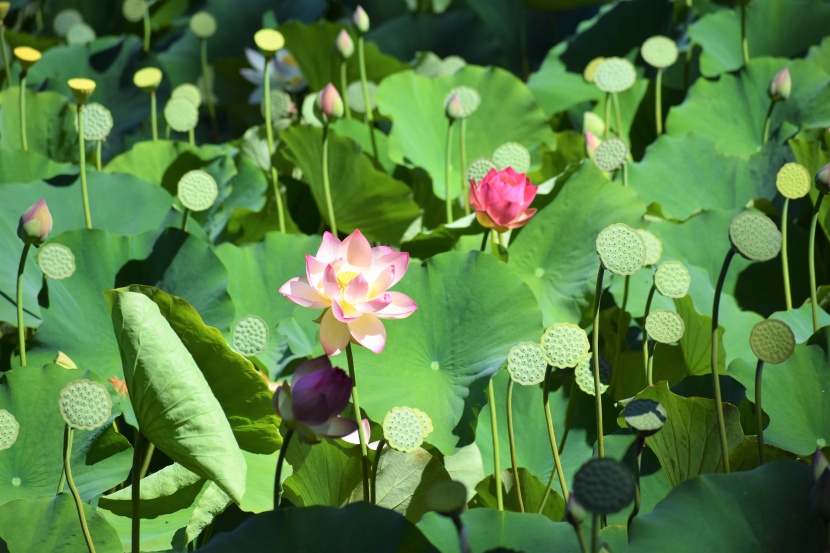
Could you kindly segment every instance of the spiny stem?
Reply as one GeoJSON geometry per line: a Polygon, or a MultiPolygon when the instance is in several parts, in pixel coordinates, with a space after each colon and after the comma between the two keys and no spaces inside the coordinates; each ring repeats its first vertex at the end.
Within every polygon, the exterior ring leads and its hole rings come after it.
{"type": "Polygon", "coordinates": [[[79,157],[80,171],[81,187],[85,224],[87,229],[92,229],[92,223],[88,197],[88,191],[86,173],[86,153],[84,131],[84,118],[83,114],[84,104],[78,104],[78,111],[79,145],[79,157]]]}
{"type": "Polygon", "coordinates": [[[328,124],[324,124],[323,128],[322,157],[322,171],[324,195],[328,214],[330,230],[333,235],[337,237],[337,230],[333,205],[332,201],[328,171],[328,133],[329,131],[328,124]]]}
{"type": "Polygon", "coordinates": [[[279,452],[275,477],[274,488],[274,505],[273,509],[276,511],[279,507],[281,494],[281,475],[288,446],[294,434],[293,430],[289,429],[286,434],[279,452]]]}
{"type": "Polygon", "coordinates": [[[631,526],[634,519],[639,512],[641,499],[640,486],[640,477],[642,457],[645,443],[645,437],[637,435],[636,444],[636,451],[634,467],[635,495],[633,508],[628,518],[627,525],[628,541],[631,542],[631,526]]]}
{"type": "Polygon", "coordinates": [[[515,489],[516,487],[520,512],[525,512],[524,504],[518,470],[513,423],[512,402],[513,389],[514,383],[512,379],[508,382],[506,402],[507,422],[511,462],[515,489]]]}
{"type": "Polygon", "coordinates": [[[656,346],[656,341],[649,341],[648,351],[647,372],[647,378],[648,386],[653,386],[653,363],[654,353],[656,346]]]}
{"type": "Polygon", "coordinates": [[[724,260],[714,294],[712,317],[711,352],[711,368],[715,398],[717,418],[719,431],[725,473],[730,473],[729,455],[721,393],[718,372],[718,337],[717,333],[718,327],[719,303],[720,297],[724,284],[729,265],[735,253],[735,249],[731,247],[724,260]]]}
{"type": "Polygon", "coordinates": [[[23,316],[23,284],[25,265],[31,244],[27,242],[24,246],[19,264],[17,279],[17,295],[16,299],[17,315],[18,337],[20,354],[20,366],[27,366],[25,343],[25,326],[23,316]]]}
{"type": "Polygon", "coordinates": [[[361,449],[362,472],[363,486],[363,494],[364,500],[370,499],[369,470],[368,453],[366,439],[363,432],[362,419],[359,402],[351,343],[349,343],[346,348],[347,359],[349,372],[352,382],[352,398],[361,449]]]}
{"type": "MultiPolygon", "coordinates": [[[[264,95],[263,99],[264,103],[264,114],[271,179],[276,201],[279,229],[283,235],[286,231],[285,217],[280,188],[278,174],[273,162],[274,150],[273,127],[272,129],[271,110],[270,77],[269,73],[272,60],[272,57],[266,56],[264,62],[264,74],[263,81],[264,95]]],[[[323,162],[325,164],[327,160],[326,147],[326,128],[324,125],[323,162]]],[[[327,182],[327,172],[324,165],[323,177],[324,179],[324,186],[327,182]]],[[[336,230],[332,229],[332,233],[336,236],[336,230]]]]}
{"type": "Polygon", "coordinates": [[[662,114],[662,77],[663,69],[659,68],[657,71],[655,86],[656,104],[656,133],[659,138],[663,131],[662,114]]]}
{"type": "Polygon", "coordinates": [[[448,127],[446,143],[445,170],[445,194],[446,222],[448,224],[453,222],[452,205],[452,201],[450,193],[451,158],[451,150],[454,119],[448,117],[448,127]]]}
{"type": "Polygon", "coordinates": [[[781,254],[786,307],[787,311],[792,309],[792,301],[788,257],[788,216],[789,198],[785,198],[783,207],[781,224],[782,242],[781,254]]]}
{"type": "Polygon", "coordinates": [[[340,78],[341,82],[342,96],[344,100],[345,111],[345,115],[347,119],[351,119],[351,110],[347,95],[347,64],[345,60],[342,60],[340,64],[340,78]]]}
{"type": "Polygon", "coordinates": [[[599,342],[599,321],[600,301],[604,271],[604,265],[600,262],[596,285],[593,317],[592,344],[593,367],[595,388],[595,399],[597,426],[597,442],[598,458],[604,457],[602,406],[600,388],[599,359],[599,354],[598,350],[599,342]]]}
{"type": "Polygon", "coordinates": [[[64,456],[64,470],[66,475],[66,479],[75,502],[82,530],[88,549],[90,553],[95,553],[95,549],[83,510],[83,503],[74,482],[71,471],[70,465],[71,451],[72,453],[73,429],[69,425],[65,425],[64,456]]]}
{"type": "Polygon", "coordinates": [[[810,283],[811,303],[813,327],[814,333],[818,331],[819,326],[818,313],[818,307],[817,290],[815,266],[815,253],[816,231],[820,209],[824,194],[819,193],[814,209],[809,236],[809,247],[808,258],[810,283]]]}
{"type": "Polygon", "coordinates": [[[762,465],[765,461],[764,449],[763,428],[762,393],[762,373],[764,365],[764,361],[759,359],[756,366],[755,391],[755,405],[756,431],[759,455],[759,463],[762,465]]]}
{"type": "Polygon", "coordinates": [[[368,84],[366,69],[364,49],[364,38],[362,34],[358,34],[358,54],[361,85],[364,99],[365,113],[365,121],[369,131],[374,160],[378,161],[378,149],[374,132],[373,117],[371,102],[369,95],[368,84]]]}
{"type": "Polygon", "coordinates": [[[496,408],[493,378],[490,378],[488,385],[488,402],[489,400],[493,444],[494,474],[498,511],[504,511],[501,477],[500,474],[500,465],[499,444],[497,420],[496,408]]]}
{"type": "Polygon", "coordinates": [[[624,279],[624,291],[622,304],[620,308],[617,320],[617,334],[615,344],[615,352],[613,368],[617,371],[620,354],[622,347],[623,338],[627,332],[627,329],[622,329],[624,316],[626,311],[630,285],[630,275],[626,275],[624,279]]]}

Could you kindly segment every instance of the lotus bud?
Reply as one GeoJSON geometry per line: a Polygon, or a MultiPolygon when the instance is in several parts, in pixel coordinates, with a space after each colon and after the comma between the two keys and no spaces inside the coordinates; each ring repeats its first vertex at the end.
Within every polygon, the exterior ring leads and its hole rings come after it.
{"type": "Polygon", "coordinates": [[[818,172],[815,177],[815,184],[817,188],[821,193],[826,194],[830,194],[830,163],[821,168],[818,172]]]}
{"type": "Polygon", "coordinates": [[[53,363],[58,365],[66,369],[77,369],[77,366],[72,359],[63,352],[59,351],[54,359],[53,363]]]}
{"type": "Polygon", "coordinates": [[[769,96],[775,101],[781,101],[786,100],[790,97],[792,83],[788,67],[785,67],[778,72],[772,81],[769,88],[769,96]]]}
{"type": "Polygon", "coordinates": [[[585,135],[586,149],[589,157],[593,158],[594,153],[602,141],[594,135],[591,131],[585,131],[585,135]]]}
{"type": "Polygon", "coordinates": [[[451,119],[459,119],[464,117],[464,110],[462,105],[460,99],[457,94],[452,94],[447,101],[445,108],[446,115],[451,119]]]}
{"type": "Polygon", "coordinates": [[[338,51],[344,59],[348,59],[354,54],[354,43],[346,29],[342,29],[339,34],[336,40],[336,47],[338,51]]]}
{"type": "Polygon", "coordinates": [[[344,106],[342,98],[332,83],[328,83],[324,89],[319,94],[317,98],[317,108],[325,115],[327,119],[339,118],[343,116],[344,112],[344,106]]]}
{"type": "Polygon", "coordinates": [[[11,3],[7,1],[2,1],[4,2],[0,2],[0,25],[2,25],[4,20],[10,9],[11,5],[11,3]]]}
{"type": "Polygon", "coordinates": [[[37,247],[41,245],[46,239],[52,228],[52,217],[45,201],[42,199],[33,205],[20,217],[18,227],[17,234],[24,243],[29,244],[33,244],[37,247]]]}
{"type": "Polygon", "coordinates": [[[361,33],[365,33],[369,30],[370,26],[370,21],[368,15],[362,7],[363,6],[358,5],[354,13],[353,17],[353,21],[355,26],[361,33]]]}

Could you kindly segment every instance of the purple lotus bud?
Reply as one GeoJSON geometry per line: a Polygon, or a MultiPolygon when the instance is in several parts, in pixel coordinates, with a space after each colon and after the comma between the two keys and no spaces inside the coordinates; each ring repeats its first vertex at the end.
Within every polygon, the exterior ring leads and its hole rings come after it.
{"type": "Polygon", "coordinates": [[[336,47],[338,51],[344,59],[348,59],[354,54],[354,42],[346,29],[341,29],[336,40],[336,47]]]}
{"type": "Polygon", "coordinates": [[[317,108],[329,119],[342,117],[344,113],[344,106],[342,98],[332,83],[328,83],[324,89],[319,94],[317,98],[317,108]]]}
{"type": "Polygon", "coordinates": [[[826,194],[830,194],[830,163],[823,167],[819,170],[815,177],[815,184],[817,188],[821,193],[826,194]]]}
{"type": "Polygon", "coordinates": [[[52,217],[45,201],[42,199],[33,205],[20,217],[18,227],[17,234],[24,243],[33,244],[37,247],[45,241],[52,228],[52,217]]]}
{"type": "Polygon", "coordinates": [[[810,500],[813,511],[826,522],[830,522],[830,468],[826,468],[815,482],[812,488],[810,500]]]}
{"type": "Polygon", "coordinates": [[[464,110],[462,105],[460,99],[457,94],[452,94],[448,100],[445,107],[446,114],[449,118],[456,119],[463,118],[464,114],[464,110]]]}
{"type": "Polygon", "coordinates": [[[788,67],[785,67],[778,72],[772,81],[769,88],[769,94],[772,99],[776,101],[781,101],[786,100],[790,97],[792,83],[788,67]]]}
{"type": "Polygon", "coordinates": [[[315,426],[321,424],[340,413],[348,404],[352,386],[351,379],[342,369],[332,368],[313,372],[303,376],[292,386],[292,408],[294,416],[299,423],[311,426],[315,426]]]}
{"type": "Polygon", "coordinates": [[[362,7],[363,6],[358,5],[354,13],[353,17],[353,21],[355,26],[361,33],[365,33],[369,30],[370,26],[370,21],[368,15],[362,7]]]}

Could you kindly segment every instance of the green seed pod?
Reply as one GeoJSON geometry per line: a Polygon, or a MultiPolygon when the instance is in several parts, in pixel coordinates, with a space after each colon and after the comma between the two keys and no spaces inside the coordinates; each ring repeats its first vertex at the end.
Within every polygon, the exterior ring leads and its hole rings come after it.
{"type": "Polygon", "coordinates": [[[636,231],[644,241],[646,248],[646,257],[645,266],[651,266],[658,263],[662,255],[662,242],[652,233],[646,230],[640,229],[636,229],[636,231]]]}
{"type": "Polygon", "coordinates": [[[608,226],[600,232],[596,240],[596,249],[605,268],[618,275],[630,275],[642,268],[646,260],[646,246],[640,235],[634,230],[622,223],[617,223],[608,226]]]}
{"type": "Polygon", "coordinates": [[[15,442],[19,434],[19,424],[14,416],[8,411],[4,409],[0,409],[0,451],[10,448],[15,442]]]}
{"type": "MultiPolygon", "coordinates": [[[[106,107],[99,103],[94,102],[85,105],[81,112],[84,119],[84,139],[92,141],[100,140],[102,141],[106,140],[112,130],[114,123],[111,112],[106,107]]],[[[77,115],[75,121],[76,131],[78,128],[77,115]]]]}
{"type": "Polygon", "coordinates": [[[490,170],[497,169],[495,163],[486,158],[478,158],[470,164],[467,170],[466,177],[468,182],[472,180],[476,183],[478,183],[488,174],[490,170]]]}
{"type": "Polygon", "coordinates": [[[621,167],[626,161],[629,151],[627,143],[623,139],[616,137],[609,137],[601,142],[597,147],[593,156],[593,161],[600,170],[605,171],[612,171],[621,167]]]}
{"type": "Polygon", "coordinates": [[[420,447],[423,442],[423,420],[419,412],[407,407],[394,407],[387,414],[384,419],[382,425],[384,437],[390,447],[397,450],[408,453],[414,452],[420,447]]]}
{"type": "Polygon", "coordinates": [[[127,21],[135,23],[142,21],[148,9],[146,0],[124,0],[122,7],[122,14],[127,21]]]}
{"type": "Polygon", "coordinates": [[[208,12],[204,11],[201,11],[194,14],[190,19],[189,26],[194,35],[201,39],[207,39],[214,35],[217,29],[217,23],[214,16],[208,12]]]}
{"type": "Polygon", "coordinates": [[[686,296],[690,287],[691,279],[689,271],[683,263],[679,261],[668,261],[661,264],[657,269],[654,275],[654,283],[655,287],[660,294],[667,297],[678,299],[686,296]]]}
{"type": "Polygon", "coordinates": [[[522,342],[512,347],[507,358],[507,368],[512,380],[518,384],[525,386],[535,385],[543,382],[548,363],[547,362],[543,351],[539,344],[527,341],[528,342],[522,342]]]}
{"type": "Polygon", "coordinates": [[[62,244],[53,242],[48,243],[41,247],[37,255],[37,263],[43,273],[49,278],[56,280],[61,280],[70,277],[76,271],[75,257],[71,249],[62,244]]]}
{"type": "Polygon", "coordinates": [[[508,142],[498,147],[493,154],[493,160],[498,170],[502,170],[511,166],[516,173],[527,173],[530,167],[531,159],[531,155],[527,148],[520,144],[515,142],[508,142]]]}
{"type": "Polygon", "coordinates": [[[218,196],[218,187],[214,178],[208,173],[202,170],[191,170],[184,174],[179,181],[177,193],[179,199],[184,207],[195,212],[204,211],[210,209],[213,205],[218,196]]]}
{"type": "Polygon", "coordinates": [[[466,487],[459,482],[452,480],[446,480],[433,485],[427,492],[426,500],[427,508],[440,514],[449,517],[457,517],[465,510],[467,501],[467,494],[466,487]]]}
{"type": "Polygon", "coordinates": [[[733,218],[729,228],[729,236],[734,249],[748,260],[767,261],[776,257],[780,253],[783,237],[773,221],[763,214],[752,211],[744,211],[733,218]]]}
{"type": "Polygon", "coordinates": [[[68,45],[81,45],[93,42],[97,37],[97,36],[93,28],[87,24],[82,22],[72,26],[68,31],[65,37],[68,45]]]}
{"type": "Polygon", "coordinates": [[[568,368],[575,367],[579,362],[589,351],[590,347],[587,335],[583,329],[577,325],[566,323],[556,323],[546,329],[542,337],[541,346],[544,356],[548,363],[554,367],[561,368],[568,368]]]}
{"type": "Polygon", "coordinates": [[[672,344],[678,342],[683,336],[685,329],[685,324],[681,316],[674,311],[663,309],[658,309],[650,312],[645,321],[645,328],[648,335],[653,341],[665,344],[672,344]]]}
{"type": "Polygon", "coordinates": [[[583,72],[583,76],[584,80],[588,83],[594,83],[595,79],[596,69],[607,59],[601,56],[593,59],[588,63],[583,72]]]}
{"type": "Polygon", "coordinates": [[[172,99],[182,98],[187,100],[198,108],[202,102],[202,96],[198,87],[189,83],[186,83],[179,85],[172,91],[171,96],[172,99]]]}
{"type": "Polygon", "coordinates": [[[635,68],[627,59],[616,57],[611,57],[604,60],[598,66],[594,75],[594,82],[601,91],[607,93],[619,93],[629,89],[633,86],[637,78],[635,68]]]}
{"type": "Polygon", "coordinates": [[[778,171],[776,179],[776,186],[779,192],[783,196],[790,199],[798,199],[806,196],[809,192],[812,182],[811,176],[808,169],[799,163],[791,162],[786,164],[778,171]]]}
{"type": "Polygon", "coordinates": [[[260,317],[253,315],[247,315],[239,320],[234,326],[232,333],[232,340],[234,349],[244,356],[249,357],[256,356],[264,352],[268,344],[269,338],[269,329],[267,323],[260,317]]]}
{"type": "Polygon", "coordinates": [[[65,37],[70,29],[75,25],[84,22],[83,17],[80,12],[74,9],[64,9],[57,13],[53,20],[53,29],[56,35],[61,37],[65,37]]]}
{"type": "Polygon", "coordinates": [[[177,132],[188,132],[195,129],[198,123],[199,116],[197,107],[190,101],[184,98],[171,98],[165,106],[164,113],[165,118],[170,128],[177,132]]]}
{"type": "Polygon", "coordinates": [[[640,436],[645,437],[650,436],[658,432],[664,425],[667,419],[667,411],[659,402],[648,399],[637,399],[629,403],[625,408],[622,413],[624,419],[629,428],[640,436]]]}
{"type": "Polygon", "coordinates": [[[767,319],[756,324],[750,332],[750,345],[754,354],[758,359],[767,363],[778,364],[788,359],[794,351],[796,343],[792,329],[785,322],[774,319],[767,319]]]}
{"type": "MultiPolygon", "coordinates": [[[[595,386],[593,370],[593,360],[591,355],[588,354],[580,360],[575,369],[574,375],[577,386],[585,393],[595,397],[595,386]]],[[[600,357],[599,362],[600,388],[600,395],[604,394],[608,389],[611,381],[611,367],[604,358],[600,357]]]]}
{"type": "Polygon", "coordinates": [[[71,428],[85,430],[93,430],[105,424],[111,415],[112,402],[107,388],[100,383],[84,379],[80,379],[69,383],[61,390],[59,398],[59,407],[62,418],[71,428]]]}
{"type": "Polygon", "coordinates": [[[641,55],[646,62],[653,67],[660,69],[666,68],[672,65],[677,61],[678,55],[678,49],[676,43],[671,39],[664,36],[658,35],[649,38],[643,44],[641,48],[641,55]]]}
{"type": "Polygon", "coordinates": [[[582,506],[589,512],[599,515],[606,515],[615,513],[621,510],[631,503],[634,499],[636,489],[633,477],[627,468],[619,462],[607,457],[590,459],[574,474],[573,491],[582,506]]]}

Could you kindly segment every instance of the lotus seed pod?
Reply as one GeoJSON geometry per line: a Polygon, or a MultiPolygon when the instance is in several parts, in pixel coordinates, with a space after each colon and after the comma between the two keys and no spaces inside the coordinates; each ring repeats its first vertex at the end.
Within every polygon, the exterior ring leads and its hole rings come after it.
{"type": "Polygon", "coordinates": [[[498,170],[502,170],[511,167],[518,173],[527,173],[530,167],[531,159],[531,155],[527,148],[520,144],[515,142],[508,142],[498,147],[493,154],[493,160],[498,170]]]}
{"type": "Polygon", "coordinates": [[[583,112],[583,132],[590,132],[596,136],[602,136],[605,132],[605,124],[601,117],[590,111],[583,112]]]}
{"type": "Polygon", "coordinates": [[[767,261],[776,257],[780,253],[782,242],[782,236],[772,220],[760,213],[752,211],[744,211],[733,218],[729,228],[729,237],[734,248],[744,257],[750,260],[761,261],[767,261]]]}
{"type": "Polygon", "coordinates": [[[660,294],[667,297],[678,299],[686,296],[690,287],[691,279],[690,273],[684,264],[679,261],[668,261],[661,264],[657,269],[654,275],[654,283],[655,287],[660,294]]]}
{"type": "MultiPolygon", "coordinates": [[[[270,91],[270,106],[272,123],[275,124],[280,120],[284,119],[291,116],[296,112],[296,108],[289,94],[281,89],[275,89],[270,91]]],[[[265,102],[260,103],[262,117],[266,116],[265,115],[265,102]]]]}
{"type": "Polygon", "coordinates": [[[444,99],[445,109],[449,109],[450,102],[453,96],[457,98],[460,105],[457,114],[454,118],[466,118],[470,116],[477,110],[480,105],[481,101],[480,95],[477,90],[468,86],[461,86],[451,89],[444,99]]]}
{"type": "Polygon", "coordinates": [[[511,378],[516,383],[525,386],[536,385],[543,382],[548,364],[543,351],[539,344],[527,341],[519,343],[511,348],[507,357],[507,368],[511,378]]]}
{"type": "MultiPolygon", "coordinates": [[[[112,130],[114,124],[111,112],[100,103],[93,102],[85,105],[80,115],[84,118],[84,139],[93,141],[98,140],[105,141],[112,130]]],[[[78,130],[78,118],[76,114],[75,123],[76,130],[78,130]]]]}
{"type": "Polygon", "coordinates": [[[75,257],[71,249],[65,245],[53,242],[45,245],[39,250],[37,257],[37,263],[43,273],[49,278],[56,280],[61,280],[70,277],[76,271],[75,257]]]}
{"type": "Polygon", "coordinates": [[[241,354],[247,357],[251,357],[256,356],[264,352],[268,344],[269,338],[269,329],[267,323],[260,317],[253,315],[247,315],[239,320],[234,326],[232,334],[233,348],[241,354]]]}
{"type": "Polygon", "coordinates": [[[186,99],[198,108],[202,102],[202,96],[199,88],[195,85],[188,83],[184,83],[174,88],[171,94],[172,99],[181,98],[186,99]]]}
{"type": "Polygon", "coordinates": [[[344,106],[343,101],[339,93],[332,83],[328,83],[324,89],[317,95],[316,106],[327,120],[344,117],[344,106]]]}
{"type": "Polygon", "coordinates": [[[19,424],[14,416],[8,411],[4,409],[0,409],[0,451],[10,448],[15,442],[19,434],[19,424]]]}
{"type": "Polygon", "coordinates": [[[487,174],[491,170],[496,170],[496,165],[490,160],[486,158],[478,158],[471,163],[467,169],[466,176],[468,182],[473,181],[476,183],[480,182],[487,174]]]}
{"type": "Polygon", "coordinates": [[[182,176],[178,183],[177,194],[183,206],[191,211],[198,212],[207,210],[212,207],[218,196],[218,187],[214,178],[208,173],[202,170],[190,170],[182,176]]]}
{"type": "Polygon", "coordinates": [[[830,194],[830,162],[818,171],[815,177],[815,184],[818,190],[823,194],[830,194]]]}
{"type": "Polygon", "coordinates": [[[756,324],[750,332],[750,345],[754,354],[758,359],[767,363],[776,364],[783,362],[791,356],[794,351],[796,344],[793,332],[789,325],[782,321],[774,319],[767,319],[756,324]]]}
{"type": "Polygon", "coordinates": [[[59,397],[59,407],[61,415],[67,425],[74,429],[89,430],[94,430],[106,423],[111,414],[112,402],[107,388],[100,383],[85,379],[81,379],[68,383],[61,391],[59,397]]]}
{"type": "Polygon", "coordinates": [[[623,223],[617,223],[608,226],[600,232],[596,240],[596,249],[605,268],[613,273],[624,276],[633,274],[644,265],[646,258],[646,246],[641,236],[635,231],[623,223]]]}
{"type": "MultiPolygon", "coordinates": [[[[574,374],[576,384],[583,392],[591,396],[595,396],[595,386],[593,370],[593,360],[591,355],[588,354],[580,360],[575,369],[574,374]]],[[[608,390],[611,380],[611,367],[603,357],[599,357],[599,364],[600,386],[600,396],[608,390]]]]}
{"type": "Polygon", "coordinates": [[[146,93],[153,93],[161,82],[163,75],[160,69],[153,67],[147,67],[136,72],[133,79],[135,85],[146,93]]]}
{"type": "Polygon", "coordinates": [[[426,503],[428,509],[448,517],[458,517],[465,510],[467,501],[467,492],[466,488],[462,483],[452,480],[445,480],[433,485],[427,492],[426,503]]]}
{"type": "Polygon", "coordinates": [[[785,67],[776,74],[771,83],[768,91],[770,98],[776,101],[783,101],[788,99],[791,93],[791,79],[788,67],[785,67]]]}
{"type": "Polygon", "coordinates": [[[89,25],[83,22],[72,26],[66,34],[66,40],[68,45],[82,45],[92,43],[97,37],[97,36],[93,28],[89,25]]]}
{"type": "Polygon", "coordinates": [[[346,29],[341,29],[336,40],[335,45],[337,50],[344,59],[348,59],[354,54],[354,42],[346,29]]]}
{"type": "Polygon", "coordinates": [[[650,312],[645,321],[645,328],[648,335],[653,341],[665,344],[672,344],[678,342],[683,336],[685,329],[685,325],[681,316],[673,311],[665,309],[658,309],[650,312]]]}
{"type": "Polygon", "coordinates": [[[407,407],[395,407],[388,412],[383,421],[382,425],[384,437],[390,447],[397,450],[408,453],[414,452],[420,447],[423,442],[423,429],[421,417],[413,410],[407,407]]]}
{"type": "Polygon", "coordinates": [[[664,425],[667,419],[667,410],[659,402],[648,399],[636,399],[628,404],[625,408],[622,413],[624,419],[629,428],[642,437],[648,437],[658,432],[664,425]]]}
{"type": "Polygon", "coordinates": [[[640,235],[644,242],[646,247],[646,257],[645,266],[650,266],[658,263],[662,255],[662,242],[652,233],[646,230],[638,229],[635,231],[640,235]]]}
{"type": "Polygon", "coordinates": [[[635,483],[633,477],[627,468],[619,462],[607,457],[590,459],[574,474],[573,491],[582,506],[589,512],[599,515],[606,515],[615,513],[623,509],[634,500],[635,492],[635,483]]]}
{"type": "Polygon", "coordinates": [[[78,104],[85,104],[91,96],[96,87],[95,81],[85,78],[72,78],[74,79],[69,79],[68,84],[75,99],[78,104]]]}
{"type": "Polygon", "coordinates": [[[53,30],[57,36],[65,37],[70,29],[75,25],[83,22],[83,17],[80,12],[74,9],[64,9],[57,13],[53,20],[53,30]]]}
{"type": "Polygon", "coordinates": [[[165,106],[164,113],[165,118],[170,128],[177,132],[188,132],[192,130],[197,126],[199,117],[198,108],[191,102],[184,98],[171,98],[165,106]]]}
{"type": "Polygon", "coordinates": [[[146,13],[148,8],[146,0],[124,0],[122,7],[122,14],[126,20],[133,23],[142,21],[146,13]]]}
{"type": "Polygon", "coordinates": [[[636,71],[633,65],[627,59],[616,57],[607,58],[598,66],[594,75],[594,82],[602,92],[611,93],[620,93],[632,87],[636,80],[636,71]]]}
{"type": "Polygon", "coordinates": [[[254,42],[261,52],[267,57],[271,57],[275,55],[277,51],[284,47],[285,41],[283,35],[274,29],[261,29],[254,34],[254,42]]]}
{"type": "Polygon", "coordinates": [[[8,1],[2,1],[4,2],[0,2],[0,23],[1,25],[10,10],[12,4],[8,1]]]}
{"type": "Polygon", "coordinates": [[[361,33],[365,33],[369,31],[370,25],[370,21],[368,15],[361,5],[358,5],[353,15],[353,22],[355,26],[361,33]]]}
{"type": "MultiPolygon", "coordinates": [[[[352,110],[358,113],[365,113],[365,103],[363,93],[362,85],[360,81],[354,81],[347,86],[346,99],[351,109],[352,110]]],[[[375,100],[375,96],[377,88],[377,84],[371,81],[367,81],[367,86],[370,102],[370,108],[373,110],[377,109],[377,105],[375,100]]]]}
{"type": "Polygon", "coordinates": [[[653,67],[660,69],[666,68],[674,64],[678,57],[678,49],[676,43],[671,39],[664,36],[659,35],[648,38],[643,44],[641,48],[641,55],[646,62],[653,67]]]}
{"type": "Polygon", "coordinates": [[[568,323],[556,323],[545,330],[541,340],[541,348],[548,364],[558,368],[568,368],[575,367],[579,362],[589,352],[590,347],[587,335],[583,329],[577,325],[568,323]]]}
{"type": "Polygon", "coordinates": [[[42,55],[38,50],[27,46],[21,46],[14,48],[13,53],[20,63],[23,71],[26,72],[35,63],[41,59],[42,55]]]}
{"type": "Polygon", "coordinates": [[[53,363],[62,367],[66,369],[77,369],[77,366],[71,358],[63,352],[59,351],[53,361],[53,363]]]}
{"type": "Polygon", "coordinates": [[[195,36],[201,39],[205,39],[209,38],[215,34],[217,29],[217,23],[215,17],[207,11],[201,11],[196,13],[190,18],[189,27],[195,36]]]}
{"type": "Polygon", "coordinates": [[[430,417],[424,412],[416,408],[411,408],[418,418],[421,426],[422,437],[425,438],[433,432],[434,428],[430,417]]]}
{"type": "Polygon", "coordinates": [[[627,143],[623,139],[616,137],[610,137],[600,142],[597,146],[593,155],[593,161],[600,170],[605,171],[612,171],[621,167],[626,161],[629,151],[627,143]]]}
{"type": "Polygon", "coordinates": [[[776,178],[776,186],[779,192],[783,196],[790,199],[798,199],[808,195],[811,184],[811,176],[807,168],[795,162],[785,163],[779,171],[776,178]]]}
{"type": "Polygon", "coordinates": [[[605,57],[600,56],[600,57],[595,58],[588,63],[583,72],[583,76],[584,80],[588,83],[594,83],[595,76],[597,68],[605,61],[605,57]]]}

